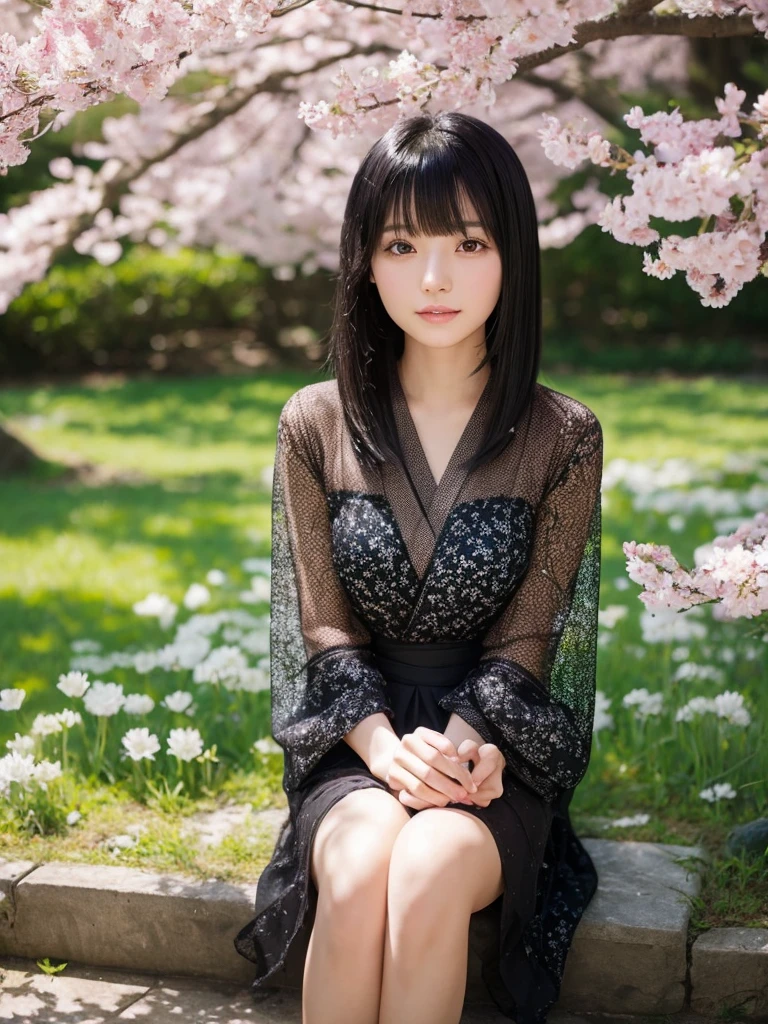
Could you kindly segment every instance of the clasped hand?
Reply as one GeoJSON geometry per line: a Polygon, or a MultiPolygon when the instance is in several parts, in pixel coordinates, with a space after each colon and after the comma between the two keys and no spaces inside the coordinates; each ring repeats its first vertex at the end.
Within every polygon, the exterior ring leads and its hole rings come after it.
{"type": "Polygon", "coordinates": [[[403,805],[420,810],[431,806],[444,807],[448,804],[455,803],[486,807],[503,793],[502,773],[506,763],[498,747],[490,743],[479,745],[473,740],[465,739],[457,749],[447,735],[420,725],[414,732],[404,735],[395,749],[384,780],[403,805]],[[465,765],[468,761],[474,765],[471,772],[465,765]]]}

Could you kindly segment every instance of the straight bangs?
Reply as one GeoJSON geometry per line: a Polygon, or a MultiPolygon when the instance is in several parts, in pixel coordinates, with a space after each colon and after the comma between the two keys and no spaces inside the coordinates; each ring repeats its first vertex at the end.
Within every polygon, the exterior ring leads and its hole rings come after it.
{"type": "Polygon", "coordinates": [[[346,206],[340,241],[340,264],[326,367],[337,380],[344,414],[355,452],[363,465],[372,468],[386,461],[404,462],[391,410],[390,375],[404,350],[404,331],[390,318],[370,277],[371,261],[389,223],[413,236],[447,236],[468,234],[461,207],[462,199],[472,202],[484,230],[501,254],[502,284],[499,300],[486,324],[486,355],[472,373],[491,361],[490,404],[486,437],[468,467],[473,469],[497,456],[511,440],[511,432],[532,401],[539,368],[541,341],[540,261],[536,210],[527,176],[514,150],[501,134],[481,120],[456,111],[419,115],[397,122],[370,148],[354,177],[346,206]]]}

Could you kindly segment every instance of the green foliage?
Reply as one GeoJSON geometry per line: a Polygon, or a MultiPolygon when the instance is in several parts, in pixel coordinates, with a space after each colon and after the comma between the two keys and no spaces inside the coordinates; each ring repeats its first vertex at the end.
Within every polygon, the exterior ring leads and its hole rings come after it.
{"type": "Polygon", "coordinates": [[[248,257],[184,249],[171,256],[149,246],[134,246],[117,262],[108,268],[85,256],[67,265],[56,264],[42,281],[31,284],[10,305],[4,317],[0,354],[0,371],[18,374],[44,369],[50,373],[97,365],[114,369],[146,363],[146,354],[153,351],[155,336],[172,331],[200,331],[206,327],[229,328],[251,323],[257,307],[257,288],[265,273],[248,257]]]}

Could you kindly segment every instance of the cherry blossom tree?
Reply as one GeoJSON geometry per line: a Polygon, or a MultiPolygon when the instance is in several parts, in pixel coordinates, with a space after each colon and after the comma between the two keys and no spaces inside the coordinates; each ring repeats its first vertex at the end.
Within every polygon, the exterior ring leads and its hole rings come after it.
{"type": "Polygon", "coordinates": [[[120,0],[0,0],[0,174],[22,167],[39,136],[62,127],[78,112],[122,95],[136,101],[137,111],[104,121],[102,139],[50,164],[57,182],[0,218],[0,311],[69,246],[107,265],[120,258],[124,241],[144,240],[159,247],[220,245],[251,255],[280,275],[336,267],[341,215],[351,176],[371,141],[397,119],[425,109],[466,108],[495,124],[517,146],[536,185],[543,247],[564,245],[594,222],[619,242],[643,247],[642,271],[664,281],[680,270],[705,306],[723,307],[768,265],[768,92],[745,111],[746,90],[731,81],[713,102],[714,117],[687,122],[679,111],[646,114],[638,105],[625,112],[624,121],[639,137],[632,154],[609,139],[611,123],[600,114],[600,89],[584,87],[612,76],[635,87],[654,74],[668,85],[679,82],[688,40],[705,37],[768,36],[768,0],[537,0],[407,0],[399,7],[357,0],[120,0]],[[549,194],[558,176],[592,166],[595,174],[570,199],[571,211],[563,214],[549,194]],[[650,218],[699,223],[696,233],[662,235],[650,218]],[[611,196],[599,189],[602,176],[619,174],[627,181],[625,193],[611,196]],[[97,170],[76,161],[79,156],[98,162],[97,170]]]}
{"type": "Polygon", "coordinates": [[[679,563],[668,545],[642,544],[632,541],[623,543],[629,577],[644,588],[639,597],[649,611],[665,609],[683,611],[701,604],[714,604],[713,614],[720,619],[748,618],[756,620],[756,629],[762,631],[768,623],[768,512],[758,512],[752,519],[744,522],[730,535],[717,537],[697,552],[695,568],[689,570],[679,563]]]}

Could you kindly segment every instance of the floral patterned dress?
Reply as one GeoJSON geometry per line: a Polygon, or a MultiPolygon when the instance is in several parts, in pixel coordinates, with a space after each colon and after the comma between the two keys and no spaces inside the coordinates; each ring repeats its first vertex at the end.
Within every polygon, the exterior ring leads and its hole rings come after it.
{"type": "Polygon", "coordinates": [[[498,845],[505,882],[503,895],[481,913],[490,915],[492,939],[477,947],[488,992],[502,1013],[520,1024],[542,1024],[556,1001],[573,933],[597,886],[596,867],[571,827],[567,806],[589,763],[594,712],[601,531],[602,429],[593,411],[573,398],[537,383],[534,397],[500,454],[469,473],[465,464],[483,441],[489,406],[487,383],[439,482],[434,479],[409,410],[396,364],[389,375],[390,400],[403,460],[371,470],[361,465],[351,444],[335,379],[303,386],[286,403],[279,419],[272,503],[271,679],[272,733],[285,755],[283,784],[290,811],[257,887],[255,915],[234,937],[235,949],[258,967],[253,992],[265,991],[300,930],[310,929],[318,896],[310,874],[311,841],[324,814],[351,789],[385,786],[342,738],[367,715],[385,712],[399,737],[421,724],[443,731],[454,712],[505,755],[504,793],[486,808],[457,805],[483,819],[498,845]]]}

